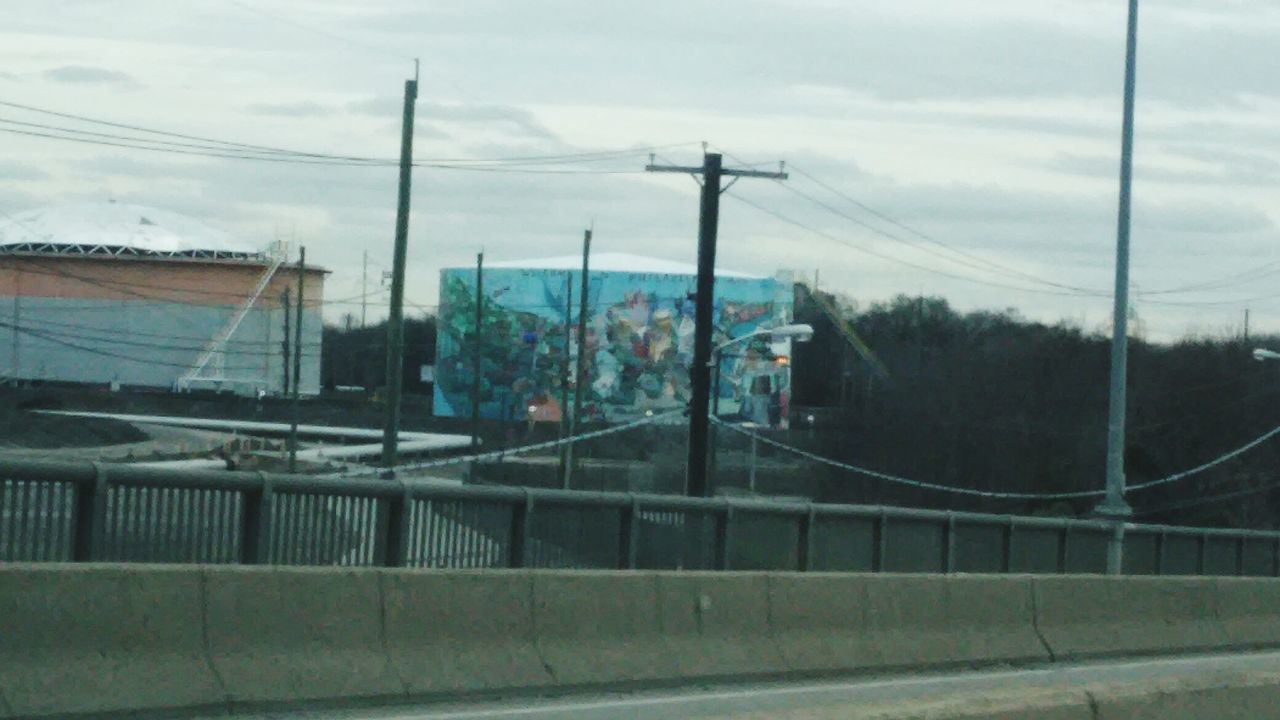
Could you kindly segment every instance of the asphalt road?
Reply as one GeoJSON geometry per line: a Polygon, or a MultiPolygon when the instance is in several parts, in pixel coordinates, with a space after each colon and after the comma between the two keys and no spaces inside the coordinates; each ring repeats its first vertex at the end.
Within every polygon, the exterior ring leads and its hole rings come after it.
{"type": "Polygon", "coordinates": [[[839,717],[842,710],[889,703],[894,704],[1045,690],[1070,690],[1088,686],[1190,680],[1264,673],[1280,678],[1280,652],[1192,656],[1057,665],[1033,668],[792,683],[771,683],[690,688],[677,690],[526,699],[508,701],[383,709],[241,715],[254,720],[479,720],[491,717],[506,720],[647,720],[689,718],[798,718],[813,715],[839,717]]]}

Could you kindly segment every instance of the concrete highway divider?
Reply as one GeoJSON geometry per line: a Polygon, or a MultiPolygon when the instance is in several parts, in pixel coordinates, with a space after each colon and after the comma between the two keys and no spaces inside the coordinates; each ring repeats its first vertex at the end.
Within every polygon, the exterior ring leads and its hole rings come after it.
{"type": "Polygon", "coordinates": [[[203,603],[202,575],[192,569],[153,567],[144,571],[124,566],[31,565],[0,566],[0,708],[13,717],[82,713],[139,707],[213,707],[226,702],[221,685],[210,663],[202,629],[203,603]]]}
{"type": "Polygon", "coordinates": [[[227,711],[563,691],[587,687],[652,686],[719,680],[809,677],[976,666],[1032,664],[1075,658],[1280,646],[1280,581],[1236,579],[661,572],[493,571],[126,565],[0,565],[0,718],[179,710],[227,711]]]}
{"type": "Polygon", "coordinates": [[[383,606],[385,613],[385,640],[390,660],[402,680],[409,696],[495,691],[511,688],[536,689],[552,685],[554,681],[535,645],[532,573],[505,570],[462,572],[380,572],[383,582],[383,606]]]}
{"type": "MultiPolygon", "coordinates": [[[[1213,578],[1196,577],[1180,578],[1095,576],[1053,576],[1034,579],[1037,626],[1057,660],[1072,660],[1131,654],[1168,654],[1231,647],[1218,614],[1218,581],[1213,578]]],[[[1276,607],[1272,619],[1280,619],[1280,607],[1276,607]]]]}

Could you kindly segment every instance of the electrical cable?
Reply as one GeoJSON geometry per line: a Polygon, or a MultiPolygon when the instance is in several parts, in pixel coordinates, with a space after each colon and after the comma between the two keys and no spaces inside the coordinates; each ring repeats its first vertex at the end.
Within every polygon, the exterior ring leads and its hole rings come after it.
{"type": "Polygon", "coordinates": [[[786,223],[837,244],[843,245],[858,252],[933,274],[965,282],[1028,293],[1067,297],[1081,297],[1080,293],[1057,290],[1053,290],[1014,285],[954,273],[919,264],[908,260],[850,243],[845,239],[810,226],[730,191],[725,194],[746,205],[786,223]]]}

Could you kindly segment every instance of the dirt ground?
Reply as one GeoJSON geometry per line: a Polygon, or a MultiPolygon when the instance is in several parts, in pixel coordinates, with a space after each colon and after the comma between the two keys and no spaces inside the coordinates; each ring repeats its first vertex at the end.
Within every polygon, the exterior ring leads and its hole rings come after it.
{"type": "Polygon", "coordinates": [[[38,449],[105,446],[145,441],[149,436],[132,424],[111,420],[75,418],[40,414],[12,407],[0,407],[0,447],[38,449]]]}

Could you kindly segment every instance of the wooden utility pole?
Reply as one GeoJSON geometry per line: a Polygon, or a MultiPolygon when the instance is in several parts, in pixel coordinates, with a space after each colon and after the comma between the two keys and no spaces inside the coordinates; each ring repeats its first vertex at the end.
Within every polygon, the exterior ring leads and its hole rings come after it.
{"type": "Polygon", "coordinates": [[[404,342],[403,321],[403,310],[410,200],[415,105],[417,94],[417,73],[415,69],[415,78],[405,82],[399,181],[390,303],[387,333],[386,378],[386,415],[383,438],[382,465],[390,469],[396,464],[400,421],[404,342]]]}
{"type": "Polygon", "coordinates": [[[707,481],[708,459],[709,411],[712,351],[715,259],[722,177],[729,176],[735,178],[748,177],[784,180],[789,176],[780,167],[778,172],[722,168],[722,155],[716,153],[705,153],[702,167],[668,166],[655,165],[652,154],[645,171],[683,173],[701,177],[702,186],[699,227],[697,288],[696,292],[694,357],[690,371],[691,389],[686,491],[689,496],[702,497],[710,494],[707,481]]]}
{"type": "Polygon", "coordinates": [[[365,329],[367,318],[367,302],[368,292],[367,288],[368,252],[366,249],[363,253],[362,278],[361,311],[361,318],[360,325],[361,329],[365,329]]]}
{"type": "Polygon", "coordinates": [[[473,330],[473,357],[471,399],[471,442],[473,448],[478,448],[480,444],[479,432],[480,418],[480,395],[482,374],[483,323],[484,296],[483,291],[483,252],[479,252],[477,258],[475,300],[475,314],[473,330]]]}
{"type": "MultiPolygon", "coordinates": [[[[573,403],[569,424],[569,437],[575,436],[581,415],[584,386],[588,385],[586,330],[589,310],[589,262],[590,248],[593,232],[593,227],[584,231],[577,336],[578,355],[576,359],[573,403]]],[[[563,485],[566,489],[571,487],[574,473],[574,446],[570,442],[565,449],[565,463],[563,485]]]]}
{"type": "Polygon", "coordinates": [[[298,263],[298,276],[297,280],[298,292],[295,314],[293,361],[293,381],[291,405],[291,423],[289,439],[289,456],[288,471],[292,473],[296,472],[298,439],[299,407],[301,376],[301,363],[303,340],[303,314],[305,303],[304,285],[305,279],[305,247],[301,247],[298,263]]]}

